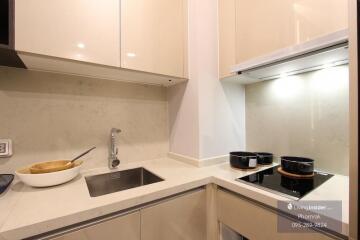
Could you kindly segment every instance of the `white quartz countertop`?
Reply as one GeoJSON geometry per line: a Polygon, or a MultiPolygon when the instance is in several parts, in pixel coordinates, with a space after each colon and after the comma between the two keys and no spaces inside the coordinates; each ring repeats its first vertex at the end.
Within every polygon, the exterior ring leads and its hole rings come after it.
{"type": "MultiPolygon", "coordinates": [[[[215,183],[219,186],[242,195],[269,206],[276,208],[279,200],[290,201],[289,199],[281,196],[235,180],[235,179],[269,167],[264,167],[249,171],[243,171],[230,168],[229,162],[201,168],[167,158],[121,165],[116,171],[138,167],[143,167],[164,179],[164,181],[140,187],[92,198],[89,194],[84,177],[86,176],[109,172],[106,168],[85,171],[79,176],[70,182],[59,186],[47,188],[31,188],[16,180],[5,194],[0,196],[0,240],[22,239],[74,224],[94,218],[140,205],[152,201],[211,183],[215,183]]],[[[342,234],[347,235],[348,231],[348,208],[349,182],[346,176],[336,175],[300,200],[337,200],[342,201],[342,234]]]]}

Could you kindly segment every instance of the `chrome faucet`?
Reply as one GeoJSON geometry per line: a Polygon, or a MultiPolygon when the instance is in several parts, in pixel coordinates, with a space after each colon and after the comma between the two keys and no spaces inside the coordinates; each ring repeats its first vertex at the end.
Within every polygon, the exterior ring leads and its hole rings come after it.
{"type": "Polygon", "coordinates": [[[118,153],[118,149],[116,145],[116,134],[121,132],[121,130],[120,129],[112,128],[111,131],[110,142],[109,157],[108,162],[108,166],[110,169],[114,169],[115,168],[120,164],[120,160],[119,160],[117,155],[118,153]]]}

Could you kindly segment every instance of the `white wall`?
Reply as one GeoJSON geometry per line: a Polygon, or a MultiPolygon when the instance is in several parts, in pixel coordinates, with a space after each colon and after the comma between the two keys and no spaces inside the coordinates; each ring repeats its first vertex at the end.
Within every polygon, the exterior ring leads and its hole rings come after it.
{"type": "Polygon", "coordinates": [[[231,151],[236,151],[245,150],[245,92],[243,86],[233,83],[225,83],[221,84],[217,78],[215,78],[208,81],[200,91],[200,155],[200,159],[206,158],[210,158],[227,154],[231,151]]]}
{"type": "Polygon", "coordinates": [[[199,132],[198,93],[197,82],[193,81],[190,81],[186,84],[180,84],[173,86],[168,89],[169,132],[170,132],[169,145],[169,152],[178,154],[193,158],[198,158],[199,154],[199,132]]]}
{"type": "Polygon", "coordinates": [[[288,155],[309,157],[315,159],[315,168],[348,176],[349,160],[349,67],[345,65],[284,78],[247,85],[246,90],[246,143],[248,151],[266,151],[274,153],[277,157],[288,155]]]}
{"type": "Polygon", "coordinates": [[[186,86],[179,86],[173,87],[169,92],[170,132],[170,152],[194,158],[199,160],[216,157],[228,154],[231,151],[245,149],[245,119],[244,90],[242,86],[232,83],[220,83],[218,75],[218,4],[218,0],[193,0],[188,3],[189,11],[189,24],[188,61],[189,81],[186,86]]]}

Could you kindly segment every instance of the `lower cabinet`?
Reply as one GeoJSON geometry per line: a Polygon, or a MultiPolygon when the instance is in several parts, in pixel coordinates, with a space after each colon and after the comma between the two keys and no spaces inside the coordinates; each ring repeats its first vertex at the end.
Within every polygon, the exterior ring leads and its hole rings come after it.
{"type": "MultiPolygon", "coordinates": [[[[221,224],[224,224],[238,233],[245,239],[267,240],[271,239],[284,240],[326,240],[335,239],[321,233],[315,231],[308,233],[281,233],[277,231],[277,223],[279,216],[276,212],[226,191],[218,190],[217,195],[217,209],[218,219],[221,224]]],[[[284,217],[283,221],[292,221],[284,217]]],[[[223,237],[222,240],[228,240],[223,237]]],[[[228,238],[231,239],[238,239],[236,238],[228,238]]]]}
{"type": "Polygon", "coordinates": [[[220,226],[220,240],[249,240],[249,239],[241,235],[235,231],[224,224],[221,223],[220,226]]]}
{"type": "Polygon", "coordinates": [[[140,212],[138,211],[122,216],[118,217],[114,219],[90,226],[77,231],[66,234],[60,237],[54,238],[54,240],[140,240],[140,212]]]}
{"type": "Polygon", "coordinates": [[[218,237],[214,236],[207,237],[207,216],[206,212],[207,208],[206,190],[202,188],[152,203],[144,207],[140,207],[137,211],[116,217],[63,235],[52,239],[59,240],[172,240],[205,240],[209,239],[230,240],[267,240],[271,239],[284,240],[330,240],[335,238],[316,231],[304,233],[282,233],[277,231],[278,218],[285,218],[281,220],[290,222],[291,220],[280,215],[275,211],[240,196],[224,190],[218,189],[216,193],[216,206],[220,232],[218,237]]]}
{"type": "Polygon", "coordinates": [[[145,208],[141,210],[141,240],[206,240],[206,194],[204,189],[185,194],[179,197],[165,201],[153,206],[145,208]]]}
{"type": "Polygon", "coordinates": [[[52,239],[53,240],[144,240],[206,240],[206,196],[205,189],[198,189],[193,191],[169,198],[141,208],[137,211],[108,220],[74,231],[52,239]]]}

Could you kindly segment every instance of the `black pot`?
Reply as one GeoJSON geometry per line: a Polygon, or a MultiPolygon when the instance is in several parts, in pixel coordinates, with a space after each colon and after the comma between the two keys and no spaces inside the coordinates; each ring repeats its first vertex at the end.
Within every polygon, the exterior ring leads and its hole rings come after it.
{"type": "Polygon", "coordinates": [[[244,169],[248,169],[255,168],[257,164],[257,155],[253,153],[249,152],[230,152],[230,163],[232,167],[237,168],[244,169]]]}
{"type": "Polygon", "coordinates": [[[257,163],[261,165],[265,165],[272,164],[273,162],[273,155],[272,153],[262,152],[255,152],[255,153],[257,156],[257,163]]]}
{"type": "Polygon", "coordinates": [[[297,157],[286,156],[282,156],[281,159],[281,166],[282,170],[287,172],[290,173],[302,175],[309,175],[313,174],[314,170],[314,160],[309,158],[297,157]]]}

